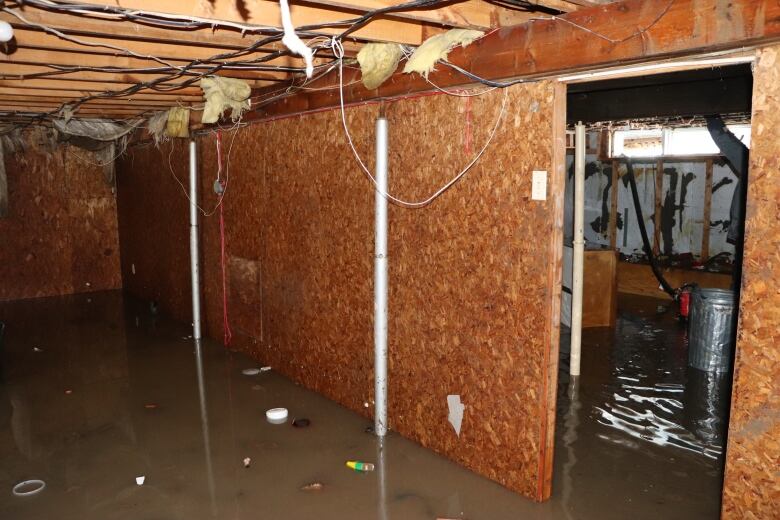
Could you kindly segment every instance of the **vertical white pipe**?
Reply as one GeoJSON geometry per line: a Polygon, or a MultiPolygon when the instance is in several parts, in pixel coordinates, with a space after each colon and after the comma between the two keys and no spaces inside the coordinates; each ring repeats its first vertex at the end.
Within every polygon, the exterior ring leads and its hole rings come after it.
{"type": "Polygon", "coordinates": [[[579,122],[576,126],[575,137],[574,202],[573,258],[572,265],[572,301],[570,375],[575,376],[580,376],[581,344],[582,312],[583,272],[584,242],[584,186],[586,146],[585,139],[585,127],[579,122]]]}
{"type": "Polygon", "coordinates": [[[189,144],[189,190],[190,212],[190,240],[191,272],[193,327],[193,338],[197,340],[201,339],[201,316],[199,270],[198,222],[197,191],[197,149],[196,142],[193,138],[189,144]]]}
{"type": "Polygon", "coordinates": [[[387,200],[384,195],[387,191],[388,131],[388,123],[385,118],[381,117],[376,120],[376,169],[375,176],[377,187],[375,194],[375,261],[374,284],[374,329],[375,359],[374,363],[375,375],[375,434],[380,437],[386,436],[387,428],[387,296],[388,292],[387,277],[388,266],[387,253],[387,200]]]}

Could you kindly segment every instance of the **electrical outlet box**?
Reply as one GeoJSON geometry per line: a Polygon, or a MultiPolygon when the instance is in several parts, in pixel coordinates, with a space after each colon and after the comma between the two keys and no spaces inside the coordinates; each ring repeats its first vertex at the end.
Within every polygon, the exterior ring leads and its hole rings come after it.
{"type": "Polygon", "coordinates": [[[531,200],[546,200],[547,193],[547,171],[533,171],[532,176],[532,187],[531,200]]]}

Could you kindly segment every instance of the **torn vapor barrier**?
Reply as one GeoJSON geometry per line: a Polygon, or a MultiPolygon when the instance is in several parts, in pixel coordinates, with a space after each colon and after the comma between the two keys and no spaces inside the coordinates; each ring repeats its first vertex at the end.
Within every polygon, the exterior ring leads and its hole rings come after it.
{"type": "Polygon", "coordinates": [[[162,142],[165,141],[167,137],[165,133],[168,117],[168,111],[161,111],[150,117],[147,122],[147,130],[154,140],[156,147],[162,142]]]}
{"type": "Polygon", "coordinates": [[[124,152],[130,134],[143,123],[143,119],[137,119],[126,122],[118,122],[100,119],[78,119],[69,117],[54,120],[53,124],[58,134],[58,141],[67,143],[95,153],[103,170],[104,178],[107,184],[114,187],[115,181],[115,169],[114,162],[116,157],[124,152]]]}
{"type": "MultiPolygon", "coordinates": [[[[663,161],[663,180],[661,184],[660,251],[665,255],[672,256],[690,254],[697,259],[701,257],[703,233],[709,234],[708,258],[723,253],[734,256],[735,247],[727,242],[729,211],[737,179],[727,164],[714,157],[712,168],[712,189],[709,222],[704,222],[704,200],[707,166],[704,158],[698,160],[667,157],[663,161]]],[[[613,185],[612,174],[613,162],[611,158],[601,158],[592,150],[586,157],[585,200],[585,234],[586,248],[610,248],[609,223],[612,218],[612,203],[613,190],[617,190],[615,247],[623,256],[636,258],[643,256],[642,243],[632,201],[631,191],[624,174],[625,166],[618,167],[618,182],[613,185]]],[[[639,196],[647,231],[653,237],[655,226],[655,177],[657,169],[657,158],[635,158],[633,162],[639,196]]],[[[568,155],[565,199],[564,242],[570,243],[572,234],[573,158],[568,155]]],[[[595,131],[590,136],[589,149],[596,150],[595,131]]]]}
{"type": "Polygon", "coordinates": [[[357,59],[361,69],[361,80],[366,89],[371,90],[376,89],[394,73],[403,54],[401,46],[397,44],[385,43],[369,43],[362,48],[357,55],[357,59]]]}
{"type": "Polygon", "coordinates": [[[416,72],[427,78],[429,73],[433,70],[436,62],[446,58],[450,51],[459,45],[465,47],[484,35],[484,32],[475,30],[465,29],[453,29],[446,32],[434,36],[428,39],[417,48],[407,62],[402,72],[407,73],[416,72]]]}

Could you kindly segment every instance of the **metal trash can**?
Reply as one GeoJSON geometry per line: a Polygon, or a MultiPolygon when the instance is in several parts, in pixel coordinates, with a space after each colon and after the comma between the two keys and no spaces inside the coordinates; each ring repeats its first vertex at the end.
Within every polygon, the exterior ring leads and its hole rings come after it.
{"type": "Polygon", "coordinates": [[[697,288],[693,293],[691,298],[688,337],[688,365],[701,370],[720,372],[729,371],[734,344],[734,332],[736,324],[736,315],[734,311],[734,294],[731,290],[708,288],[697,288]]]}

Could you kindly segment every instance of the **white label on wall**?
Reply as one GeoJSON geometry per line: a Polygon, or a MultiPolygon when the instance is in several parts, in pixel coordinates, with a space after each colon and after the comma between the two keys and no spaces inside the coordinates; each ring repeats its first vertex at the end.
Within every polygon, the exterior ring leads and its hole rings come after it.
{"type": "Polygon", "coordinates": [[[532,171],[532,200],[546,200],[547,176],[547,171],[532,171]]]}

